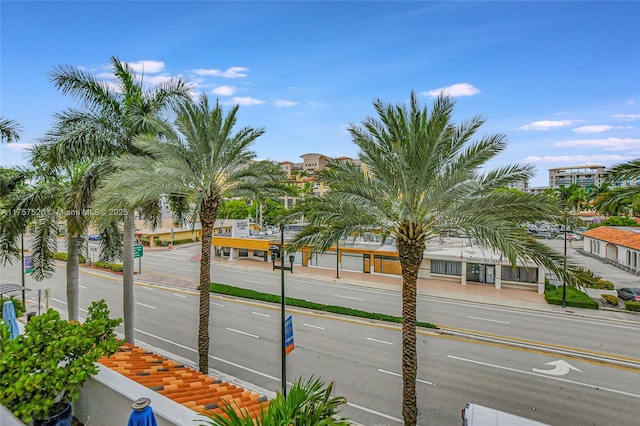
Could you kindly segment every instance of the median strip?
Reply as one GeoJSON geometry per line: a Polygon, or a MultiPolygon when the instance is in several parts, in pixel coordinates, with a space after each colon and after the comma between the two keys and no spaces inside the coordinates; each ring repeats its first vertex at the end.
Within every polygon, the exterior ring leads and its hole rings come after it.
{"type": "MultiPolygon", "coordinates": [[[[286,297],[285,301],[288,306],[327,312],[336,314],[396,323],[402,323],[402,317],[385,314],[364,311],[355,309],[332,305],[327,305],[295,298],[286,297]]],[[[218,294],[242,298],[256,300],[269,303],[281,303],[281,296],[275,295],[236,287],[223,284],[213,283],[209,286],[211,292],[218,294]]],[[[426,322],[419,321],[415,324],[419,327],[437,329],[436,325],[426,322]]]]}

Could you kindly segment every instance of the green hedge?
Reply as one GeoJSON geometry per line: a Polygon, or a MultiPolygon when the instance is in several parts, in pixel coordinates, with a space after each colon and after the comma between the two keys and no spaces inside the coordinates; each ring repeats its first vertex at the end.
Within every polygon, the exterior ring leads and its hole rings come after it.
{"type": "Polygon", "coordinates": [[[602,294],[601,296],[610,304],[616,306],[618,305],[619,301],[618,297],[616,295],[606,294],[602,294]]]}
{"type": "Polygon", "coordinates": [[[188,239],[186,239],[174,240],[173,244],[176,245],[190,243],[194,242],[194,240],[190,238],[188,239]]]}
{"type": "MultiPolygon", "coordinates": [[[[566,288],[566,306],[593,309],[598,309],[599,307],[598,303],[589,297],[587,294],[568,286],[566,288]]],[[[563,287],[559,285],[555,290],[545,291],[545,296],[547,303],[557,305],[562,305],[562,299],[563,287]]]]}
{"type": "MultiPolygon", "coordinates": [[[[295,298],[286,297],[286,304],[290,306],[321,311],[344,315],[377,320],[398,323],[402,323],[402,318],[386,314],[368,312],[355,309],[332,305],[327,305],[295,298]]],[[[222,284],[212,283],[209,290],[214,293],[256,300],[271,303],[281,303],[281,296],[231,286],[222,284]]],[[[417,322],[417,326],[428,328],[438,328],[436,325],[425,322],[417,322]]]]}
{"type": "Polygon", "coordinates": [[[98,261],[94,263],[95,266],[101,268],[110,269],[115,272],[122,272],[124,266],[120,264],[116,264],[107,262],[98,261]]]}
{"type": "Polygon", "coordinates": [[[635,311],[640,312],[640,302],[628,300],[626,301],[625,302],[625,309],[631,311],[635,311]]]}
{"type": "MultiPolygon", "coordinates": [[[[53,259],[58,260],[67,261],[68,257],[68,253],[64,252],[57,252],[53,254],[53,259]]],[[[84,255],[79,255],[79,263],[86,263],[86,259],[84,255]]]]}

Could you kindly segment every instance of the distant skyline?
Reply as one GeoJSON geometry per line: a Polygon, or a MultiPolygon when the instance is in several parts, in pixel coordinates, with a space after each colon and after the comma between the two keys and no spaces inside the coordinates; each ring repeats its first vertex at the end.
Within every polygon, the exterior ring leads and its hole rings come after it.
{"type": "Polygon", "coordinates": [[[375,113],[371,102],[376,98],[393,103],[405,102],[413,89],[427,107],[442,90],[457,98],[455,117],[458,122],[481,114],[487,121],[478,134],[503,133],[509,138],[508,148],[488,165],[494,167],[515,163],[532,163],[538,171],[530,186],[547,186],[549,168],[598,164],[606,167],[640,157],[640,1],[603,2],[450,1],[446,2],[288,1],[183,1],[4,1],[0,2],[0,115],[19,122],[23,130],[21,143],[0,145],[0,166],[25,164],[26,150],[50,129],[53,114],[78,105],[52,87],[48,74],[59,65],[80,67],[109,81],[109,62],[111,55],[129,63],[150,85],[178,75],[189,79],[198,93],[202,92],[228,106],[240,104],[238,126],[264,127],[267,131],[253,146],[259,157],[299,163],[301,154],[316,152],[333,157],[359,155],[345,127],[375,113]]]}

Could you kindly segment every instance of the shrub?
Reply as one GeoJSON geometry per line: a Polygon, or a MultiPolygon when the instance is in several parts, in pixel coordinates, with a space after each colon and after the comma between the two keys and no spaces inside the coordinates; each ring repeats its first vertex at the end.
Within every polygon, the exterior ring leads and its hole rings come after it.
{"type": "Polygon", "coordinates": [[[97,267],[106,269],[110,269],[115,272],[121,272],[123,269],[123,265],[119,264],[115,264],[107,262],[98,261],[93,264],[97,267]]]}
{"type": "Polygon", "coordinates": [[[194,242],[194,240],[190,238],[186,239],[174,240],[173,244],[175,245],[182,244],[190,243],[194,242]]]}
{"type": "MultiPolygon", "coordinates": [[[[68,257],[68,253],[64,252],[55,252],[57,253],[53,253],[53,257],[56,261],[57,260],[67,261],[68,257]]],[[[79,255],[79,263],[86,263],[86,259],[84,255],[79,255]]]]}
{"type": "Polygon", "coordinates": [[[625,302],[625,309],[629,311],[633,311],[640,312],[640,302],[628,300],[626,301],[625,302]]]}
{"type": "Polygon", "coordinates": [[[619,302],[618,297],[615,295],[605,294],[600,295],[610,304],[614,306],[617,306],[619,302]]]}
{"type": "Polygon", "coordinates": [[[556,285],[550,283],[548,279],[545,278],[545,292],[548,291],[552,291],[556,289],[557,288],[556,285]]]}
{"type": "MultiPolygon", "coordinates": [[[[599,307],[598,303],[589,297],[587,294],[568,286],[566,287],[566,306],[593,309],[598,309],[599,307]]],[[[563,289],[561,285],[554,290],[544,292],[547,303],[557,305],[562,305],[562,295],[563,289]]]]}

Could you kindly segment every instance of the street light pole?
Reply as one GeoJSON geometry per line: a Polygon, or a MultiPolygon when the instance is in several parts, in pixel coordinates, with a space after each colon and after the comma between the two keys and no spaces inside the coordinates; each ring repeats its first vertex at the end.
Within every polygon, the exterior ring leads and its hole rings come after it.
{"type": "Polygon", "coordinates": [[[568,212],[566,206],[564,209],[564,250],[563,267],[565,275],[563,278],[563,290],[562,307],[566,309],[566,285],[567,263],[567,214],[568,212]]]}
{"type": "Polygon", "coordinates": [[[337,241],[336,244],[336,278],[339,278],[339,241],[337,241]]]}
{"type": "Polygon", "coordinates": [[[272,253],[273,269],[281,269],[281,369],[282,393],[286,401],[287,391],[286,368],[286,350],[285,343],[286,339],[285,335],[286,331],[286,320],[285,275],[285,270],[289,271],[293,274],[293,265],[295,257],[293,255],[289,257],[291,265],[287,267],[285,266],[284,245],[284,225],[280,225],[281,238],[280,247],[276,246],[275,244],[269,247],[272,253]],[[276,261],[279,256],[281,260],[280,266],[276,266],[276,261]]]}

